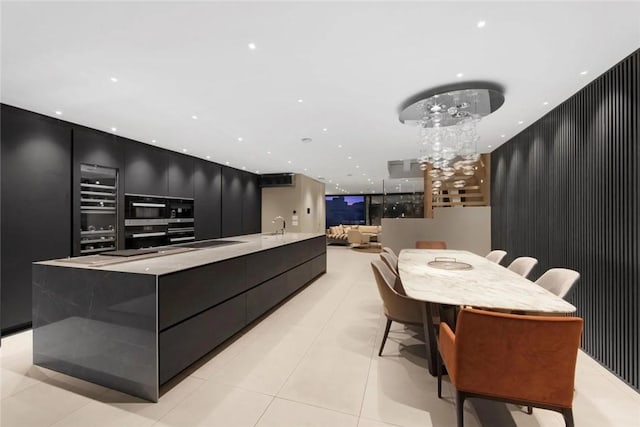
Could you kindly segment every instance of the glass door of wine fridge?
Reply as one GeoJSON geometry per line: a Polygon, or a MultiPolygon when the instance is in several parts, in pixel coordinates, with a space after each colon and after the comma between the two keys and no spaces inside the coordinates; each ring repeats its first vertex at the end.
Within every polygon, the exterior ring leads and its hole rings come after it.
{"type": "Polygon", "coordinates": [[[80,203],[81,216],[80,249],[80,254],[93,254],[116,249],[117,243],[117,219],[118,215],[117,198],[117,185],[118,173],[117,169],[81,164],[80,203]]]}

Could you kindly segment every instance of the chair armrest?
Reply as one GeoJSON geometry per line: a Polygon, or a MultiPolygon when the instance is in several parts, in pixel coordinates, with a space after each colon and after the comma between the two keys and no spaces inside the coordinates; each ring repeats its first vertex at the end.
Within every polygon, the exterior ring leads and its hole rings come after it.
{"type": "Polygon", "coordinates": [[[438,347],[443,361],[453,384],[456,385],[456,347],[455,340],[456,338],[454,333],[449,326],[445,322],[441,322],[440,325],[438,341],[438,347]]]}

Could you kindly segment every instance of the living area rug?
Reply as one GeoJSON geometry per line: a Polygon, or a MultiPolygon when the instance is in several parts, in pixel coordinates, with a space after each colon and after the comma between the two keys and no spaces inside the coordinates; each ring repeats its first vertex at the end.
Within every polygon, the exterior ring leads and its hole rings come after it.
{"type": "Polygon", "coordinates": [[[381,251],[381,246],[377,245],[371,245],[373,246],[355,247],[352,248],[354,251],[366,253],[380,253],[381,251]]]}

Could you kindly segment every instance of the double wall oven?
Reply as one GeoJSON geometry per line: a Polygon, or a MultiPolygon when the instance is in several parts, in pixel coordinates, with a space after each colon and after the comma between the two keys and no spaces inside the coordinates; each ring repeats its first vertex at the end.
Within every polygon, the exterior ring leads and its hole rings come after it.
{"type": "Polygon", "coordinates": [[[177,199],[165,197],[145,195],[125,194],[125,248],[130,249],[143,248],[161,246],[194,240],[194,199],[177,199]]]}

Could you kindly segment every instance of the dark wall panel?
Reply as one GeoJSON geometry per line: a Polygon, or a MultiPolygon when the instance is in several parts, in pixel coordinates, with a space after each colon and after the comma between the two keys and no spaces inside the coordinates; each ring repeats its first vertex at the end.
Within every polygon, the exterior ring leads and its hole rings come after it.
{"type": "Polygon", "coordinates": [[[167,156],[168,196],[173,197],[194,198],[194,157],[183,155],[179,153],[167,152],[167,156]]]}
{"type": "Polygon", "coordinates": [[[220,165],[206,161],[200,160],[196,160],[194,169],[195,213],[195,236],[197,240],[219,238],[221,235],[221,203],[222,169],[220,165]]]}
{"type": "Polygon", "coordinates": [[[259,176],[249,173],[243,173],[243,195],[242,218],[242,233],[247,234],[260,233],[261,229],[261,190],[259,186],[259,176]]]}
{"type": "Polygon", "coordinates": [[[243,212],[242,208],[243,200],[243,185],[242,172],[238,170],[222,166],[222,237],[225,237],[243,234],[242,225],[243,212]]]}
{"type": "Polygon", "coordinates": [[[640,50],[627,58],[501,147],[492,153],[492,246],[508,251],[507,263],[517,256],[535,256],[539,261],[533,280],[551,267],[565,267],[580,271],[581,278],[567,299],[577,307],[577,314],[585,320],[582,346],[584,350],[636,389],[640,389],[640,190],[639,166],[640,162],[639,134],[640,130],[640,50]]]}
{"type": "Polygon", "coordinates": [[[125,172],[124,177],[125,193],[166,196],[168,192],[167,158],[165,150],[155,147],[122,138],[117,138],[124,144],[125,156],[125,172]]]}
{"type": "Polygon", "coordinates": [[[71,256],[71,128],[67,123],[10,107],[2,105],[1,149],[2,159],[1,194],[2,198],[2,275],[1,279],[2,293],[1,323],[4,332],[29,325],[31,321],[31,262],[36,261],[71,256]]]}

